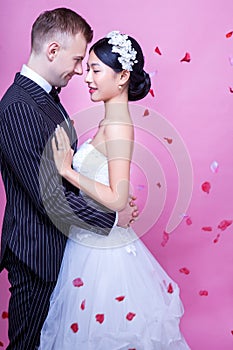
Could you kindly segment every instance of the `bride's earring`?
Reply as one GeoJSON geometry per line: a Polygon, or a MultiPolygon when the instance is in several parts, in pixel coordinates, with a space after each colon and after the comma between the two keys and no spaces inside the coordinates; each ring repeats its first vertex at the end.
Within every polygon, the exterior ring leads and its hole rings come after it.
{"type": "Polygon", "coordinates": [[[123,89],[122,88],[122,85],[118,85],[119,90],[123,89]]]}

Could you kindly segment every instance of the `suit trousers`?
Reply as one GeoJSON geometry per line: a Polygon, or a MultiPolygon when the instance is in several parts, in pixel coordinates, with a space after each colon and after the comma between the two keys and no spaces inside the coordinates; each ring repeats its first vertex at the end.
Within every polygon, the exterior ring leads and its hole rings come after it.
{"type": "Polygon", "coordinates": [[[10,290],[11,294],[9,304],[9,323],[8,334],[10,342],[6,350],[35,350],[39,346],[40,336],[40,332],[48,312],[50,297],[55,286],[56,282],[45,282],[40,278],[25,264],[17,258],[11,250],[7,248],[4,258],[4,265],[8,273],[8,278],[11,285],[10,290]]]}

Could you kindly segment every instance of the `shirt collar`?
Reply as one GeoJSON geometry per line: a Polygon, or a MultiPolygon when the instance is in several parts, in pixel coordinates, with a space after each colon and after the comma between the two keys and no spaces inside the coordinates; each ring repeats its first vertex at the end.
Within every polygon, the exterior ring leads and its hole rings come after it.
{"type": "Polygon", "coordinates": [[[25,64],[23,64],[20,74],[30,79],[36,83],[48,93],[51,91],[52,86],[42,77],[37,73],[30,68],[25,64]]]}

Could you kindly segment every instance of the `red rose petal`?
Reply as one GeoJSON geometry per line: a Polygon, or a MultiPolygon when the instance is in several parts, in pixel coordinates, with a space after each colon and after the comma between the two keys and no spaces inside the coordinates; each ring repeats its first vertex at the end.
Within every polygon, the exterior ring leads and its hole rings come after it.
{"type": "Polygon", "coordinates": [[[205,193],[209,194],[211,186],[211,184],[210,183],[206,181],[207,182],[202,183],[202,187],[201,185],[203,192],[207,192],[205,193]]]}
{"type": "Polygon", "coordinates": [[[167,290],[167,292],[171,294],[172,292],[173,294],[173,288],[171,283],[169,283],[167,290]]]}
{"type": "Polygon", "coordinates": [[[150,113],[149,114],[149,109],[145,109],[143,116],[145,117],[149,115],[150,113]]]}
{"type": "Polygon", "coordinates": [[[233,88],[229,87],[230,94],[231,93],[233,93],[233,88]]]}
{"type": "Polygon", "coordinates": [[[78,324],[79,323],[73,323],[70,327],[74,333],[77,333],[79,329],[78,324]]]}
{"type": "Polygon", "coordinates": [[[232,220],[223,220],[219,223],[218,228],[221,229],[223,231],[229,226],[232,224],[232,220]]]}
{"type": "Polygon", "coordinates": [[[199,293],[200,296],[208,296],[208,291],[206,290],[200,290],[199,293]]]}
{"type": "Polygon", "coordinates": [[[217,234],[217,236],[213,241],[213,243],[217,243],[219,241],[220,235],[221,234],[217,234]]]}
{"type": "Polygon", "coordinates": [[[231,334],[233,335],[233,330],[231,330],[231,334]]]}
{"type": "Polygon", "coordinates": [[[3,319],[7,319],[8,317],[8,312],[4,311],[2,313],[2,317],[3,319]]]}
{"type": "Polygon", "coordinates": [[[174,141],[170,138],[164,137],[165,140],[170,144],[174,141]]]}
{"type": "Polygon", "coordinates": [[[72,282],[75,287],[80,287],[84,285],[84,284],[81,278],[77,278],[72,281],[72,282]]]}
{"type": "Polygon", "coordinates": [[[4,344],[1,340],[0,343],[0,347],[4,347],[4,344]]]}
{"type": "Polygon", "coordinates": [[[115,300],[117,300],[119,302],[123,301],[125,298],[125,296],[118,296],[120,297],[116,297],[115,300]]]}
{"type": "Polygon", "coordinates": [[[134,319],[133,318],[137,315],[135,313],[131,312],[130,312],[126,315],[126,319],[130,321],[134,319]]]}
{"type": "Polygon", "coordinates": [[[96,314],[95,318],[97,319],[95,320],[101,324],[104,322],[104,314],[96,314]]]}
{"type": "Polygon", "coordinates": [[[226,38],[230,38],[232,36],[233,32],[233,31],[231,31],[226,34],[226,38]]]}
{"type": "Polygon", "coordinates": [[[86,300],[84,299],[81,303],[80,308],[82,309],[80,310],[84,310],[86,305],[86,300]]]}
{"type": "Polygon", "coordinates": [[[154,51],[158,54],[161,55],[162,55],[162,54],[158,46],[157,46],[154,51]]]}
{"type": "Polygon", "coordinates": [[[191,61],[191,57],[189,53],[187,51],[185,55],[180,61],[181,62],[190,62],[191,61]]]}
{"type": "Polygon", "coordinates": [[[163,236],[163,240],[161,244],[163,247],[166,245],[169,239],[169,234],[164,231],[163,236]]]}
{"type": "Polygon", "coordinates": [[[179,269],[180,272],[186,274],[187,276],[190,272],[189,269],[185,268],[187,267],[182,267],[184,268],[179,269]]]}
{"type": "Polygon", "coordinates": [[[201,228],[203,229],[201,230],[206,231],[210,231],[208,232],[212,231],[212,227],[208,226],[205,226],[201,228]]]}
{"type": "Polygon", "coordinates": [[[189,225],[193,224],[192,223],[192,221],[190,217],[189,216],[186,220],[186,224],[189,225]]]}
{"type": "Polygon", "coordinates": [[[153,98],[155,96],[154,93],[153,89],[150,89],[149,91],[153,98]]]}

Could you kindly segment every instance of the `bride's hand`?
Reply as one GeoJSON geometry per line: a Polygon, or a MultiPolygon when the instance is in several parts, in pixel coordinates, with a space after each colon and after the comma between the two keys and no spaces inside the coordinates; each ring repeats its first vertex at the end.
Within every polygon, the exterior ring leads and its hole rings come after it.
{"type": "Polygon", "coordinates": [[[58,126],[57,127],[55,131],[55,135],[52,139],[52,146],[54,158],[55,163],[58,171],[61,176],[65,177],[66,171],[71,169],[72,160],[74,152],[70,146],[70,142],[68,137],[65,131],[62,127],[58,126]]]}

